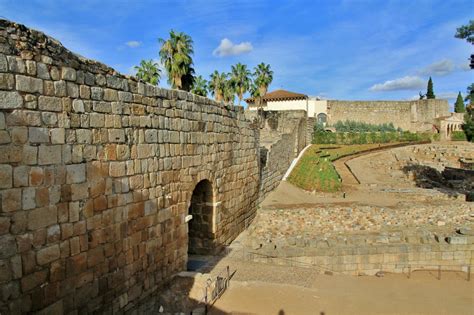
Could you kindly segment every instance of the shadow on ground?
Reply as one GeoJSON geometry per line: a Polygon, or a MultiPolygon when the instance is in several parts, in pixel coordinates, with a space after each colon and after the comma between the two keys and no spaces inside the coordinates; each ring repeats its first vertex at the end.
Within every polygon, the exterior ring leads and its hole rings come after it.
{"type": "Polygon", "coordinates": [[[412,174],[412,175],[417,187],[436,190],[453,197],[461,194],[466,195],[474,190],[474,171],[447,167],[441,172],[435,168],[429,166],[417,164],[409,164],[402,168],[402,171],[406,174],[412,174]]]}

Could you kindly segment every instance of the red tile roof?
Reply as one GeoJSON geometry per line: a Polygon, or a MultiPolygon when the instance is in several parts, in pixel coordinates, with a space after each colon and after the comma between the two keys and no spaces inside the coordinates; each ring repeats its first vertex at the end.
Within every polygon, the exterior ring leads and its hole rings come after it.
{"type": "MultiPolygon", "coordinates": [[[[275,101],[292,100],[307,99],[308,96],[304,94],[298,93],[293,92],[280,89],[281,90],[276,90],[268,93],[261,99],[266,102],[271,101],[275,101]]],[[[248,103],[253,103],[255,102],[254,98],[249,98],[245,100],[248,103]]]]}

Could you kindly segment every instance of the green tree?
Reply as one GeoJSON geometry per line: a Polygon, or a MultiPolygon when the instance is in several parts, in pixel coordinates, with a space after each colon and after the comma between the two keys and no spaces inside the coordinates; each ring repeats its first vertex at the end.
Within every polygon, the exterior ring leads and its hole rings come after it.
{"type": "Polygon", "coordinates": [[[161,46],[159,53],[161,61],[168,74],[168,81],[172,88],[179,89],[184,89],[188,90],[192,87],[194,70],[192,56],[194,52],[193,49],[193,42],[190,36],[182,32],[176,32],[172,29],[169,34],[170,35],[169,39],[158,39],[161,46]]]}
{"type": "Polygon", "coordinates": [[[159,67],[158,63],[157,63],[152,60],[142,60],[139,66],[134,67],[137,72],[136,73],[136,77],[141,81],[149,83],[153,85],[158,85],[161,77],[161,70],[159,67]]]}
{"type": "Polygon", "coordinates": [[[226,73],[219,73],[216,69],[211,75],[210,77],[209,88],[216,101],[222,101],[224,98],[224,93],[227,77],[226,73]]]}
{"type": "Polygon", "coordinates": [[[459,92],[457,98],[457,99],[454,106],[454,111],[457,113],[464,113],[466,112],[464,103],[463,98],[461,94],[461,92],[459,92]]]}
{"type": "Polygon", "coordinates": [[[207,96],[208,90],[208,82],[200,75],[196,77],[195,76],[193,86],[191,90],[191,92],[197,95],[203,96],[207,96]]]}
{"type": "Polygon", "coordinates": [[[470,20],[468,25],[464,25],[456,29],[456,32],[455,37],[461,39],[466,39],[466,41],[472,44],[474,44],[474,20],[470,20]]]}
{"type": "Polygon", "coordinates": [[[235,90],[235,85],[233,81],[233,80],[229,80],[231,79],[225,81],[223,93],[223,98],[224,102],[229,103],[233,103],[235,98],[236,88],[235,90]]]}
{"type": "Polygon", "coordinates": [[[250,87],[251,80],[250,78],[251,74],[246,65],[239,63],[231,67],[230,79],[234,86],[234,88],[239,100],[239,106],[244,94],[248,91],[250,87]]]}
{"type": "Polygon", "coordinates": [[[262,97],[267,93],[269,85],[270,85],[273,80],[273,72],[269,64],[266,64],[262,62],[255,67],[254,70],[253,77],[254,75],[254,81],[259,90],[260,97],[262,97]]]}
{"type": "Polygon", "coordinates": [[[426,98],[429,99],[435,99],[435,94],[434,94],[432,78],[430,77],[427,85],[427,89],[426,98]]]}

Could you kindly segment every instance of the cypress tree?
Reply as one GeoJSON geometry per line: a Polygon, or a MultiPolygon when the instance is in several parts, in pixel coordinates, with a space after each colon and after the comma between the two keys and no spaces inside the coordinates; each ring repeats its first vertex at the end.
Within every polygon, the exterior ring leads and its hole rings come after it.
{"type": "Polygon", "coordinates": [[[429,99],[435,99],[435,95],[433,89],[433,85],[432,78],[430,77],[428,82],[427,89],[426,98],[429,99]]]}
{"type": "Polygon", "coordinates": [[[459,91],[457,98],[456,103],[455,101],[454,111],[457,113],[465,113],[465,108],[463,100],[463,98],[460,92],[459,91]]]}

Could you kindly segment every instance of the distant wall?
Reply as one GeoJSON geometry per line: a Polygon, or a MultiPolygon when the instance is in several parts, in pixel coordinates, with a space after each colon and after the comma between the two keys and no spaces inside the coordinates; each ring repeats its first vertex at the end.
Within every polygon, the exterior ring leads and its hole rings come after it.
{"type": "Polygon", "coordinates": [[[394,125],[408,131],[431,131],[434,124],[436,123],[435,118],[449,116],[449,103],[445,100],[433,100],[397,101],[346,101],[328,100],[328,124],[334,124],[339,121],[343,121],[350,120],[374,124],[393,123],[394,125]]]}
{"type": "Polygon", "coordinates": [[[248,110],[245,115],[251,120],[260,121],[260,156],[260,165],[259,202],[261,202],[271,191],[277,187],[293,160],[306,145],[312,141],[308,137],[308,121],[306,111],[297,110],[293,111],[264,111],[263,122],[256,111],[248,110]]]}

